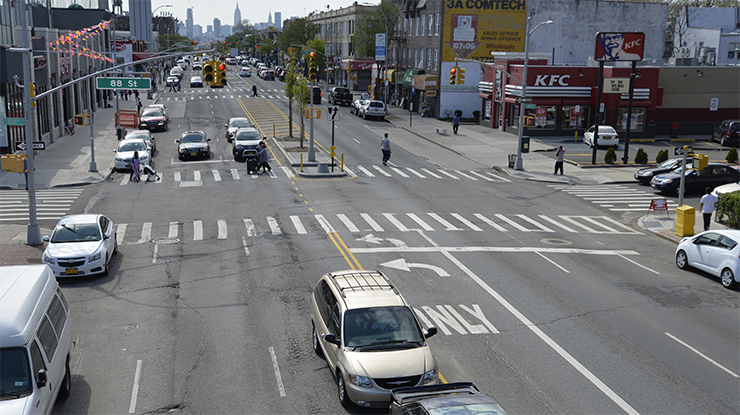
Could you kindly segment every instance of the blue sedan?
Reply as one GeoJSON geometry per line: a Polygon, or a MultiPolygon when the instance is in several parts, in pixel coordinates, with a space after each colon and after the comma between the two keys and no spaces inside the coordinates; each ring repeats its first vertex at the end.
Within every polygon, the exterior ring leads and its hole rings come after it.
{"type": "MultiPolygon", "coordinates": [[[[708,163],[708,165],[700,170],[694,169],[687,169],[685,176],[685,192],[703,192],[706,187],[713,188],[720,185],[740,181],[740,172],[734,168],[720,163],[708,163]]],[[[671,172],[658,175],[653,178],[650,183],[652,188],[663,193],[669,193],[678,195],[680,189],[681,173],[681,166],[671,172]]]]}

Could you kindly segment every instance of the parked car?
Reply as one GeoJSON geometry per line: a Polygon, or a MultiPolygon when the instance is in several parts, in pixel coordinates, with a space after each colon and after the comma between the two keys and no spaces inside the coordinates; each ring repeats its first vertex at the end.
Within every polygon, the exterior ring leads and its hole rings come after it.
{"type": "Polygon", "coordinates": [[[211,154],[209,143],[211,139],[207,137],[206,133],[202,131],[187,131],[182,134],[180,139],[175,141],[178,143],[178,156],[181,161],[190,158],[198,158],[209,159],[211,154]]]}
{"type": "Polygon", "coordinates": [[[126,140],[133,139],[139,139],[143,140],[149,148],[152,153],[156,150],[156,142],[155,138],[149,130],[134,130],[127,133],[124,139],[126,140]]]}
{"type": "Polygon", "coordinates": [[[740,145],[740,120],[724,120],[719,126],[715,128],[712,134],[712,140],[719,142],[721,146],[736,146],[740,145]]]}
{"type": "Polygon", "coordinates": [[[387,114],[387,110],[385,105],[382,101],[374,100],[368,100],[360,109],[361,115],[363,119],[367,119],[369,117],[376,117],[383,120],[387,114]]]}
{"type": "MultiPolygon", "coordinates": [[[[619,145],[619,138],[617,132],[612,126],[604,125],[599,125],[598,143],[596,143],[596,147],[612,147],[616,150],[619,145]]],[[[595,126],[592,126],[584,132],[583,143],[592,148],[594,145],[594,138],[595,126]]]]}
{"type": "Polygon", "coordinates": [[[248,127],[253,127],[249,119],[245,117],[232,117],[225,126],[227,130],[226,131],[226,137],[228,142],[231,142],[233,135],[238,129],[248,127]]]}
{"type": "Polygon", "coordinates": [[[241,128],[236,131],[234,135],[232,149],[232,153],[235,161],[241,161],[245,160],[245,151],[252,152],[255,156],[259,151],[259,143],[265,139],[256,128],[250,127],[246,128],[241,128]]]}
{"type": "Polygon", "coordinates": [[[192,76],[190,80],[190,87],[192,88],[199,87],[203,87],[203,81],[201,77],[199,76],[192,76]]]}
{"type": "Polygon", "coordinates": [[[423,329],[412,308],[387,277],[379,271],[349,270],[324,274],[315,286],[310,299],[310,316],[312,327],[312,346],[317,355],[323,355],[337,383],[338,397],[341,404],[347,406],[352,402],[362,406],[387,408],[391,398],[390,389],[401,386],[419,386],[439,383],[437,366],[426,339],[438,333],[436,328],[423,329]]]}
{"type": "Polygon", "coordinates": [[[251,77],[251,70],[250,68],[245,66],[240,69],[239,76],[244,77],[251,77]]]}
{"type": "Polygon", "coordinates": [[[311,99],[312,104],[321,104],[322,98],[322,92],[320,87],[316,86],[312,86],[312,101],[311,99]]]}
{"type": "Polygon", "coordinates": [[[337,105],[345,105],[350,106],[353,101],[353,95],[348,88],[342,87],[333,87],[327,99],[330,104],[337,105]]]}
{"type": "Polygon", "coordinates": [[[157,130],[166,131],[168,130],[168,118],[161,109],[154,108],[148,107],[143,110],[141,115],[139,118],[139,129],[157,130]]]}
{"type": "Polygon", "coordinates": [[[59,221],[50,236],[46,235],[41,238],[48,244],[42,256],[43,262],[49,266],[57,277],[82,276],[97,274],[107,275],[109,271],[109,262],[112,256],[117,253],[116,231],[111,220],[104,215],[96,214],[67,215],[59,221]]]}
{"type": "Polygon", "coordinates": [[[740,230],[709,230],[690,237],[686,237],[681,240],[676,250],[675,260],[677,266],[681,269],[686,269],[690,267],[694,267],[720,278],[723,286],[727,288],[735,288],[740,280],[740,234],[740,230]]]}
{"type": "Polygon", "coordinates": [[[476,385],[470,382],[457,382],[444,384],[398,388],[392,390],[392,400],[389,411],[389,415],[438,415],[447,414],[454,415],[475,414],[506,415],[506,411],[495,399],[487,395],[481,394],[476,385]]]}
{"type": "MultiPolygon", "coordinates": [[[[700,170],[694,169],[687,169],[685,175],[685,193],[698,192],[702,192],[708,187],[712,188],[721,185],[740,181],[740,172],[734,168],[720,163],[708,163],[708,165],[700,170]]],[[[661,192],[666,193],[678,194],[680,189],[681,172],[682,168],[679,167],[671,172],[658,175],[653,178],[650,183],[652,188],[661,192]]]]}
{"type": "Polygon", "coordinates": [[[114,159],[114,167],[116,171],[120,170],[131,169],[132,165],[132,159],[135,152],[138,152],[139,158],[141,164],[147,164],[151,161],[150,149],[144,140],[137,138],[130,139],[125,139],[120,141],[117,149],[113,150],[115,154],[114,159]]]}
{"type": "Polygon", "coordinates": [[[350,107],[350,113],[354,114],[358,116],[360,115],[360,108],[365,105],[364,104],[366,100],[362,99],[354,100],[350,107]]]}
{"type": "MultiPolygon", "coordinates": [[[[672,171],[681,166],[683,158],[679,157],[677,158],[672,158],[665,161],[654,167],[644,168],[639,170],[634,174],[634,178],[644,184],[649,184],[651,180],[654,176],[672,171]]],[[[687,164],[690,165],[690,160],[691,159],[687,160],[687,164]]]]}
{"type": "Polygon", "coordinates": [[[150,104],[144,109],[155,108],[156,108],[162,111],[165,116],[166,120],[169,121],[168,112],[167,108],[165,104],[150,104]]]}
{"type": "Polygon", "coordinates": [[[719,198],[721,195],[734,192],[736,191],[740,191],[740,182],[735,182],[737,183],[731,183],[719,186],[718,186],[713,190],[712,194],[719,198]]]}

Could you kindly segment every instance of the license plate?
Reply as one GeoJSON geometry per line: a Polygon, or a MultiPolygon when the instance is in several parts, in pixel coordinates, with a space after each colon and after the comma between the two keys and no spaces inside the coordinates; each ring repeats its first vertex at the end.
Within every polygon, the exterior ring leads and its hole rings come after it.
{"type": "Polygon", "coordinates": [[[197,156],[197,153],[193,152],[194,153],[190,153],[191,156],[197,156]]]}
{"type": "Polygon", "coordinates": [[[65,273],[68,275],[73,275],[78,274],[78,270],[75,268],[69,268],[65,270],[65,273]]]}

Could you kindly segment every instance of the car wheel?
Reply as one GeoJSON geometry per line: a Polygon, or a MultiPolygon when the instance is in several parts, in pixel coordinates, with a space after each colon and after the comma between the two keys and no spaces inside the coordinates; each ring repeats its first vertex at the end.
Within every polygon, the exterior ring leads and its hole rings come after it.
{"type": "Polygon", "coordinates": [[[721,146],[725,146],[727,145],[726,141],[726,137],[723,136],[720,140],[720,144],[721,146]]]}
{"type": "Polygon", "coordinates": [[[118,252],[118,246],[117,239],[114,243],[114,248],[112,254],[112,255],[116,255],[118,252]]]}
{"type": "Polygon", "coordinates": [[[676,254],[676,264],[678,268],[683,269],[688,269],[689,267],[688,258],[686,252],[683,250],[679,250],[676,254]]]}
{"type": "Polygon", "coordinates": [[[619,146],[618,145],[614,145],[613,148],[615,150],[617,150],[619,146]]]}
{"type": "Polygon", "coordinates": [[[737,285],[737,283],[734,278],[734,275],[731,269],[727,268],[726,268],[722,270],[721,277],[722,284],[725,288],[732,289],[737,285]]]}
{"type": "Polygon", "coordinates": [[[319,343],[319,340],[317,332],[315,328],[316,327],[312,325],[312,344],[314,351],[318,356],[322,356],[323,352],[319,343]]]}
{"type": "Polygon", "coordinates": [[[65,372],[62,384],[61,383],[60,389],[58,395],[59,398],[65,399],[70,396],[71,388],[71,375],[68,361],[65,365],[65,372]]]}
{"type": "Polygon", "coordinates": [[[106,255],[106,259],[104,263],[104,268],[102,274],[104,276],[110,275],[109,274],[109,269],[108,265],[109,259],[107,253],[106,255]]]}
{"type": "Polygon", "coordinates": [[[680,197],[681,195],[681,191],[680,184],[675,187],[674,192],[677,197],[680,197]]]}
{"type": "Polygon", "coordinates": [[[350,406],[351,402],[348,397],[344,380],[341,371],[337,371],[337,376],[338,397],[341,404],[345,407],[350,406]]]}
{"type": "Polygon", "coordinates": [[[362,118],[365,120],[367,120],[367,114],[365,113],[363,113],[362,118]]]}

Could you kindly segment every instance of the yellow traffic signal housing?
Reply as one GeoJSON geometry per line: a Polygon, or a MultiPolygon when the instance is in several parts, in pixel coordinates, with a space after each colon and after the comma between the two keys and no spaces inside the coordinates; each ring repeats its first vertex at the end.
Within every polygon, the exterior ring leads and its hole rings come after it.
{"type": "Polygon", "coordinates": [[[216,74],[216,86],[222,87],[226,85],[227,85],[226,72],[226,66],[224,63],[220,63],[216,74]]]}
{"type": "Polygon", "coordinates": [[[312,82],[316,80],[316,70],[315,53],[311,51],[310,56],[308,74],[309,80],[313,81],[312,82]]]}
{"type": "Polygon", "coordinates": [[[25,161],[26,155],[5,155],[1,157],[0,164],[0,168],[9,172],[15,172],[20,174],[26,172],[25,161]]]}
{"type": "Polygon", "coordinates": [[[215,62],[211,60],[204,62],[202,70],[203,74],[203,80],[206,86],[211,86],[215,83],[215,62]]]}
{"type": "Polygon", "coordinates": [[[708,155],[704,154],[693,154],[692,157],[693,157],[692,162],[692,167],[697,169],[700,170],[707,166],[708,164],[708,155]]]}
{"type": "Polygon", "coordinates": [[[456,84],[459,85],[463,85],[465,82],[465,69],[458,67],[457,70],[457,77],[456,84]]]}
{"type": "Polygon", "coordinates": [[[34,83],[31,83],[29,84],[30,88],[30,93],[31,103],[31,107],[35,107],[36,105],[35,99],[36,95],[36,88],[34,83]]]}
{"type": "Polygon", "coordinates": [[[449,84],[451,85],[455,85],[456,83],[457,73],[458,67],[456,66],[452,66],[450,70],[450,75],[449,84]]]}

